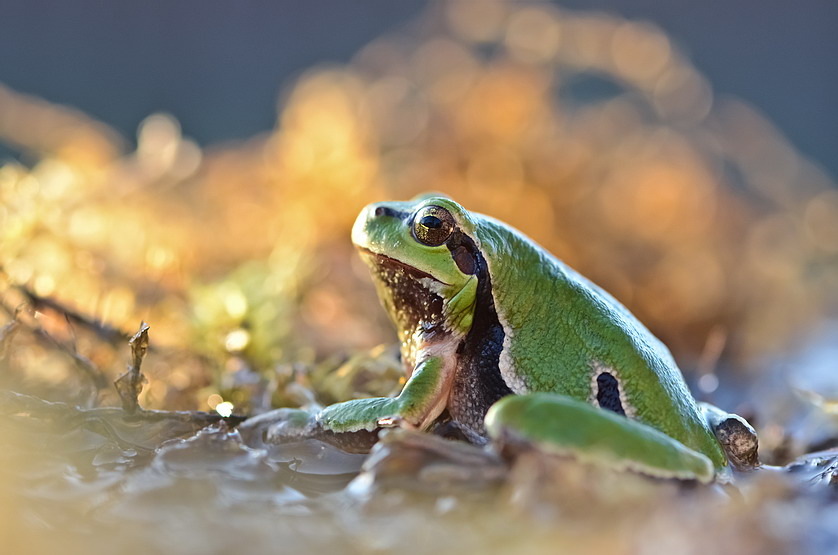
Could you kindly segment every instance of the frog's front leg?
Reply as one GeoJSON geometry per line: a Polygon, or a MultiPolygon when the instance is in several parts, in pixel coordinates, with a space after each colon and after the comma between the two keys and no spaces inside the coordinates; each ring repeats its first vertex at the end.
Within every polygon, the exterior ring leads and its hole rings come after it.
{"type": "Polygon", "coordinates": [[[373,398],[352,400],[332,405],[316,412],[299,409],[282,408],[254,418],[245,423],[243,427],[248,433],[260,435],[266,443],[279,444],[310,439],[319,439],[350,452],[367,452],[376,441],[378,428],[399,426],[422,429],[428,428],[444,409],[450,388],[453,365],[452,358],[427,354],[416,367],[400,394],[394,398],[373,398]]]}
{"type": "Polygon", "coordinates": [[[453,364],[449,357],[427,356],[416,367],[400,394],[393,398],[379,398],[357,399],[335,404],[325,408],[316,416],[316,423],[327,431],[338,433],[356,432],[361,430],[372,431],[378,428],[398,426],[425,430],[441,413],[445,406],[450,389],[453,364]]]}
{"type": "Polygon", "coordinates": [[[709,458],[659,431],[637,421],[558,394],[536,393],[504,397],[493,406],[486,415],[486,428],[492,440],[503,448],[534,447],[545,452],[576,458],[582,462],[617,470],[632,470],[655,477],[666,478],[692,479],[707,483],[714,479],[715,471],[709,458]]]}
{"type": "Polygon", "coordinates": [[[758,455],[758,438],[754,429],[745,419],[738,415],[726,412],[708,403],[699,403],[699,407],[708,424],[716,436],[730,462],[736,470],[745,471],[752,470],[760,466],[758,455]]]}

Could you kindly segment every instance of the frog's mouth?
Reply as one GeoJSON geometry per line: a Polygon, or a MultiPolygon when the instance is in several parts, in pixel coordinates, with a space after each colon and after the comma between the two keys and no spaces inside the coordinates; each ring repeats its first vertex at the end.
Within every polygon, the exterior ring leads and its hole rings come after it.
{"type": "Polygon", "coordinates": [[[442,285],[450,285],[428,273],[415,267],[383,254],[377,253],[364,247],[357,247],[363,257],[369,261],[371,266],[383,268],[392,273],[402,273],[416,280],[424,280],[429,279],[442,285]]]}

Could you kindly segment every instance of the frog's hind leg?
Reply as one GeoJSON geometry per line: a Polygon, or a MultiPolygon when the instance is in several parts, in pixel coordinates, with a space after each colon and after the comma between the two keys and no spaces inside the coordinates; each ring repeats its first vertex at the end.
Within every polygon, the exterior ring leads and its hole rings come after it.
{"type": "Polygon", "coordinates": [[[576,458],[582,462],[618,470],[631,470],[655,477],[694,480],[709,484],[714,478],[714,468],[709,458],[659,431],[640,422],[562,395],[547,393],[507,396],[492,406],[486,417],[486,428],[493,441],[504,447],[533,446],[545,452],[576,458]]]}
{"type": "Polygon", "coordinates": [[[754,429],[745,419],[735,414],[728,413],[708,403],[699,403],[699,407],[708,424],[712,430],[734,468],[741,471],[750,471],[761,465],[758,458],[758,438],[754,429]]]}

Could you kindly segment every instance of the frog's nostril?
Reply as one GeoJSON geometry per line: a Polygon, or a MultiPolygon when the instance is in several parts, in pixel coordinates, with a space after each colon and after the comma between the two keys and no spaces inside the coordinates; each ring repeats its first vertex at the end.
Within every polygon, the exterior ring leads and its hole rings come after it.
{"type": "Polygon", "coordinates": [[[386,217],[390,217],[404,220],[409,214],[400,211],[388,206],[384,205],[379,206],[375,206],[374,210],[372,210],[372,218],[386,217]]]}

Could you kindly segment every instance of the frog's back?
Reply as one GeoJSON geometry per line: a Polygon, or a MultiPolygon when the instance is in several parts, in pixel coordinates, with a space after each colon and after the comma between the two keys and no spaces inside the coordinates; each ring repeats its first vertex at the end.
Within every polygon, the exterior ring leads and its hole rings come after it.
{"type": "Polygon", "coordinates": [[[612,296],[570,268],[515,230],[496,220],[481,216],[477,234],[489,263],[495,307],[505,333],[503,353],[500,358],[500,374],[515,393],[544,391],[558,393],[608,408],[652,426],[710,457],[716,466],[721,466],[726,458],[688,390],[681,373],[667,348],[612,296]]]}

